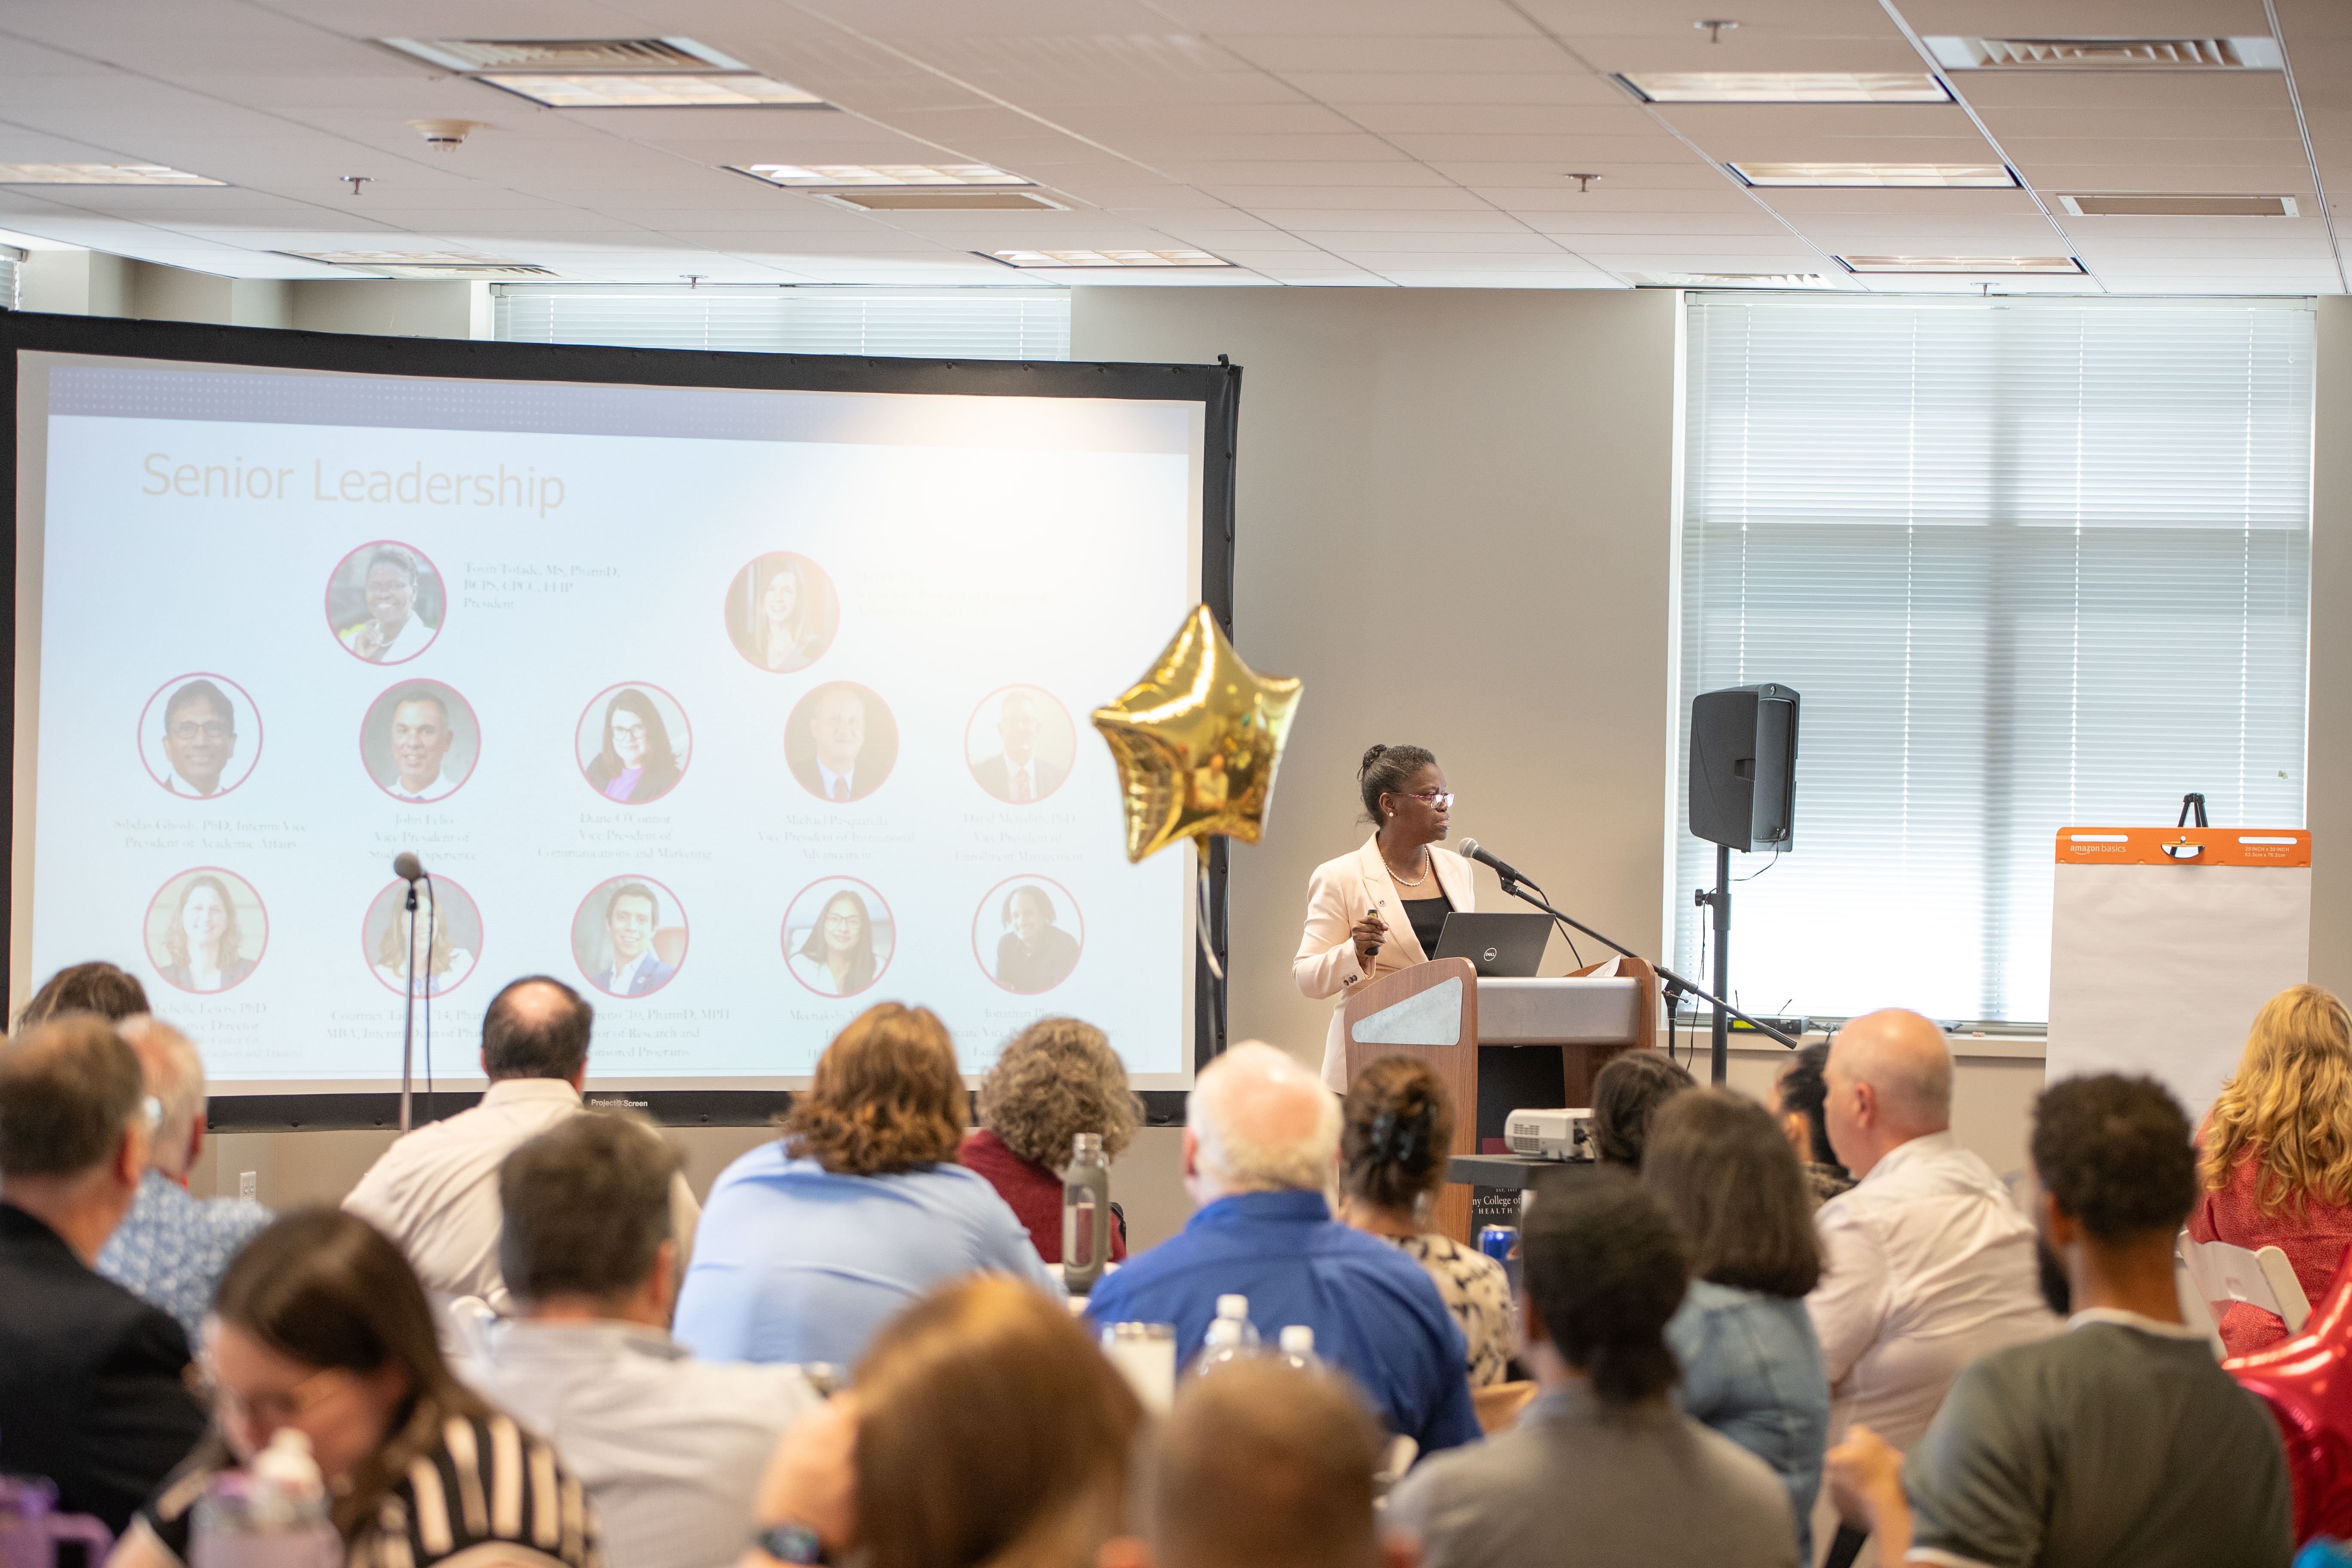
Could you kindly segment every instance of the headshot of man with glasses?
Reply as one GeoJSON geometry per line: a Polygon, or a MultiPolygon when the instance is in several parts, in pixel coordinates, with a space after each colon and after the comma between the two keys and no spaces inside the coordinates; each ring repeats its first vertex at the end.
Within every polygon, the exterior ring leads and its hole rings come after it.
{"type": "Polygon", "coordinates": [[[164,708],[163,748],[169,770],[163,783],[173,794],[208,798],[221,792],[223,772],[236,752],[236,712],[229,698],[212,680],[196,678],[173,691],[164,708]]]}

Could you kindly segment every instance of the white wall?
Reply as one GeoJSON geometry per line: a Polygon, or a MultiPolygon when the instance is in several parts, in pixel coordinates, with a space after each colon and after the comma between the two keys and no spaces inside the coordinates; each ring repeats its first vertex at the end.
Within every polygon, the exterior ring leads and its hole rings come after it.
{"type": "MultiPolygon", "coordinates": [[[[1672,576],[1680,296],[1664,291],[1584,291],[1094,288],[1076,290],[1071,350],[1077,359],[1205,363],[1224,353],[1242,367],[1235,605],[1238,651],[1255,668],[1306,679],[1265,843],[1233,849],[1232,1036],[1263,1037],[1318,1061],[1330,1005],[1300,997],[1289,979],[1310,868],[1362,841],[1355,770],[1368,744],[1413,742],[1433,748],[1456,793],[1455,826],[1542,879],[1562,909],[1639,951],[1654,954],[1663,931],[1673,682],[1672,576]]],[[[1504,903],[1491,873],[1480,871],[1481,908],[1504,903]]]]}
{"type": "Polygon", "coordinates": [[[2306,825],[2313,833],[2313,903],[2310,979],[2352,997],[2352,299],[2338,297],[2318,300],[2306,755],[2306,825]]]}

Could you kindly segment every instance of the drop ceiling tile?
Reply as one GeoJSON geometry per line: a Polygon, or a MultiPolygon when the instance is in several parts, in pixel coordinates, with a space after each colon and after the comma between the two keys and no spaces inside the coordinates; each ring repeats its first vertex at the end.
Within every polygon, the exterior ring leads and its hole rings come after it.
{"type": "Polygon", "coordinates": [[[1326,30],[1344,30],[1355,36],[1529,37],[1534,31],[1518,13],[1500,0],[1348,0],[1344,6],[1330,0],[1164,0],[1157,8],[1190,27],[1223,38],[1243,39],[1253,36],[1288,37],[1326,30]]]}
{"type": "Polygon", "coordinates": [[[1622,106],[1626,101],[1624,92],[1603,78],[1577,69],[1546,73],[1528,72],[1499,76],[1437,71],[1398,73],[1295,73],[1286,79],[1291,86],[1319,100],[1349,110],[1367,105],[1486,105],[1498,103],[1538,105],[1622,106]]]}
{"type": "Polygon", "coordinates": [[[2269,32],[2261,0],[1903,0],[1902,12],[1919,32],[2000,37],[2133,37],[2246,36],[2269,32]]]}
{"type": "Polygon", "coordinates": [[[1374,208],[1261,208],[1257,216],[1286,231],[1303,234],[1319,234],[1372,231],[1467,235],[1479,233],[1524,235],[1528,226],[1507,214],[1481,206],[1433,212],[1374,208]]]}
{"type": "Polygon", "coordinates": [[[2034,188],[2044,193],[2201,194],[2294,194],[2309,191],[2309,163],[2280,162],[2256,164],[2211,162],[2180,164],[2158,162],[2116,163],[2029,159],[2018,157],[2018,169],[2034,188]]]}
{"type": "Polygon", "coordinates": [[[1533,273],[1414,269],[1398,269],[1388,275],[1400,286],[1425,289],[1622,289],[1627,285],[1598,269],[1581,273],[1533,273]]]}
{"type": "Polygon", "coordinates": [[[1360,230],[1316,232],[1312,237],[1320,247],[1335,254],[1351,257],[1407,252],[1459,256],[1533,257],[1564,255],[1570,247],[1550,237],[1522,229],[1512,233],[1475,233],[1454,235],[1417,230],[1397,231],[1360,230]]]}
{"type": "Polygon", "coordinates": [[[1561,236],[1647,235],[1738,237],[1786,237],[1790,231],[1768,213],[1751,208],[1751,214],[1736,219],[1717,216],[1646,212],[1546,212],[1525,215],[1525,221],[1538,231],[1561,236]]]}
{"type": "Polygon", "coordinates": [[[1474,189],[1557,190],[1570,196],[1634,191],[1722,193],[1742,194],[1742,189],[1719,167],[1687,153],[1679,143],[1667,143],[1654,159],[1612,162],[1562,158],[1538,163],[1469,162],[1433,160],[1426,166],[1437,175],[1474,189]],[[1595,174],[1601,177],[1587,192],[1566,177],[1570,171],[1595,174]]]}
{"type": "Polygon", "coordinates": [[[1348,106],[1345,113],[1367,131],[1388,136],[1431,134],[1560,137],[1652,137],[1664,134],[1648,114],[1635,106],[1498,104],[1360,104],[1348,106]]]}
{"type": "Polygon", "coordinates": [[[1665,132],[1616,136],[1528,136],[1488,134],[1402,133],[1387,138],[1399,151],[1433,164],[1496,163],[1546,163],[1580,170],[1605,169],[1613,163],[1679,160],[1689,156],[1684,144],[1665,132]]]}
{"type": "Polygon", "coordinates": [[[1294,37],[1221,34],[1217,41],[1223,48],[1265,69],[1296,78],[1300,75],[1409,75],[1423,72],[1493,77],[1525,74],[1586,74],[1551,41],[1522,34],[1509,37],[1468,37],[1446,33],[1425,35],[1350,35],[1334,29],[1294,37]]]}
{"type": "Polygon", "coordinates": [[[1322,187],[1330,193],[1330,205],[1360,199],[1349,187],[1366,189],[1420,190],[1450,189],[1451,184],[1439,171],[1401,157],[1389,162],[1296,163],[1280,161],[1183,163],[1168,166],[1162,172],[1195,185],[1213,190],[1290,185],[1322,187]]]}

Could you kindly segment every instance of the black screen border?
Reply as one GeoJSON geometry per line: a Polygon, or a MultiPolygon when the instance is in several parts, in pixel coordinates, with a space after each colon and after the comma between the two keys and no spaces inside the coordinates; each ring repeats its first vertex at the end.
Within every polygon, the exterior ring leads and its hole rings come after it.
{"type": "MultiPolygon", "coordinates": [[[[1230,637],[1233,630],[1235,484],[1241,369],[1221,355],[1216,364],[928,359],[665,350],[369,335],[0,310],[0,721],[15,751],[17,574],[18,353],[24,352],[454,380],[535,381],[740,390],[1195,401],[1204,407],[1200,595],[1230,637]]],[[[397,1092],[226,1095],[209,1100],[208,1127],[229,1131],[375,1129],[397,1126],[397,1092]]],[[[666,1126],[763,1125],[789,1102],[789,1090],[591,1091],[592,1102],[624,1103],[666,1126]]],[[[1226,1045],[1226,988],[1194,955],[1194,1072],[1226,1045]]],[[[1202,857],[1209,882],[1207,935],[1220,970],[1228,962],[1227,848],[1223,839],[1211,839],[1202,857]]],[[[415,1122],[453,1115],[478,1100],[477,1091],[443,1092],[415,1103],[415,1122]]],[[[1160,1126],[1182,1121],[1185,1091],[1144,1091],[1148,1122],[1160,1126]]],[[[0,862],[14,868],[14,806],[0,823],[0,862]]],[[[13,931],[13,873],[0,880],[0,928],[13,931]]]]}

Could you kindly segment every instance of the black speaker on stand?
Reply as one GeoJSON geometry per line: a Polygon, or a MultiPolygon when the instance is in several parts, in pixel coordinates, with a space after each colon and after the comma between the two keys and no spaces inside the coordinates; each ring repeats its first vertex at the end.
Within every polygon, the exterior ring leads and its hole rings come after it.
{"type": "MultiPolygon", "coordinates": [[[[1689,762],[1689,827],[1694,836],[1717,845],[1716,888],[1695,892],[1695,903],[1712,910],[1714,945],[1713,989],[1718,997],[1728,996],[1727,936],[1730,921],[1730,851],[1785,851],[1792,847],[1792,813],[1800,697],[1791,688],[1768,683],[1708,692],[1693,698],[1689,762]]],[[[1727,1079],[1728,1014],[1719,1003],[1712,1008],[1711,1083],[1721,1085],[1727,1079]]]]}

